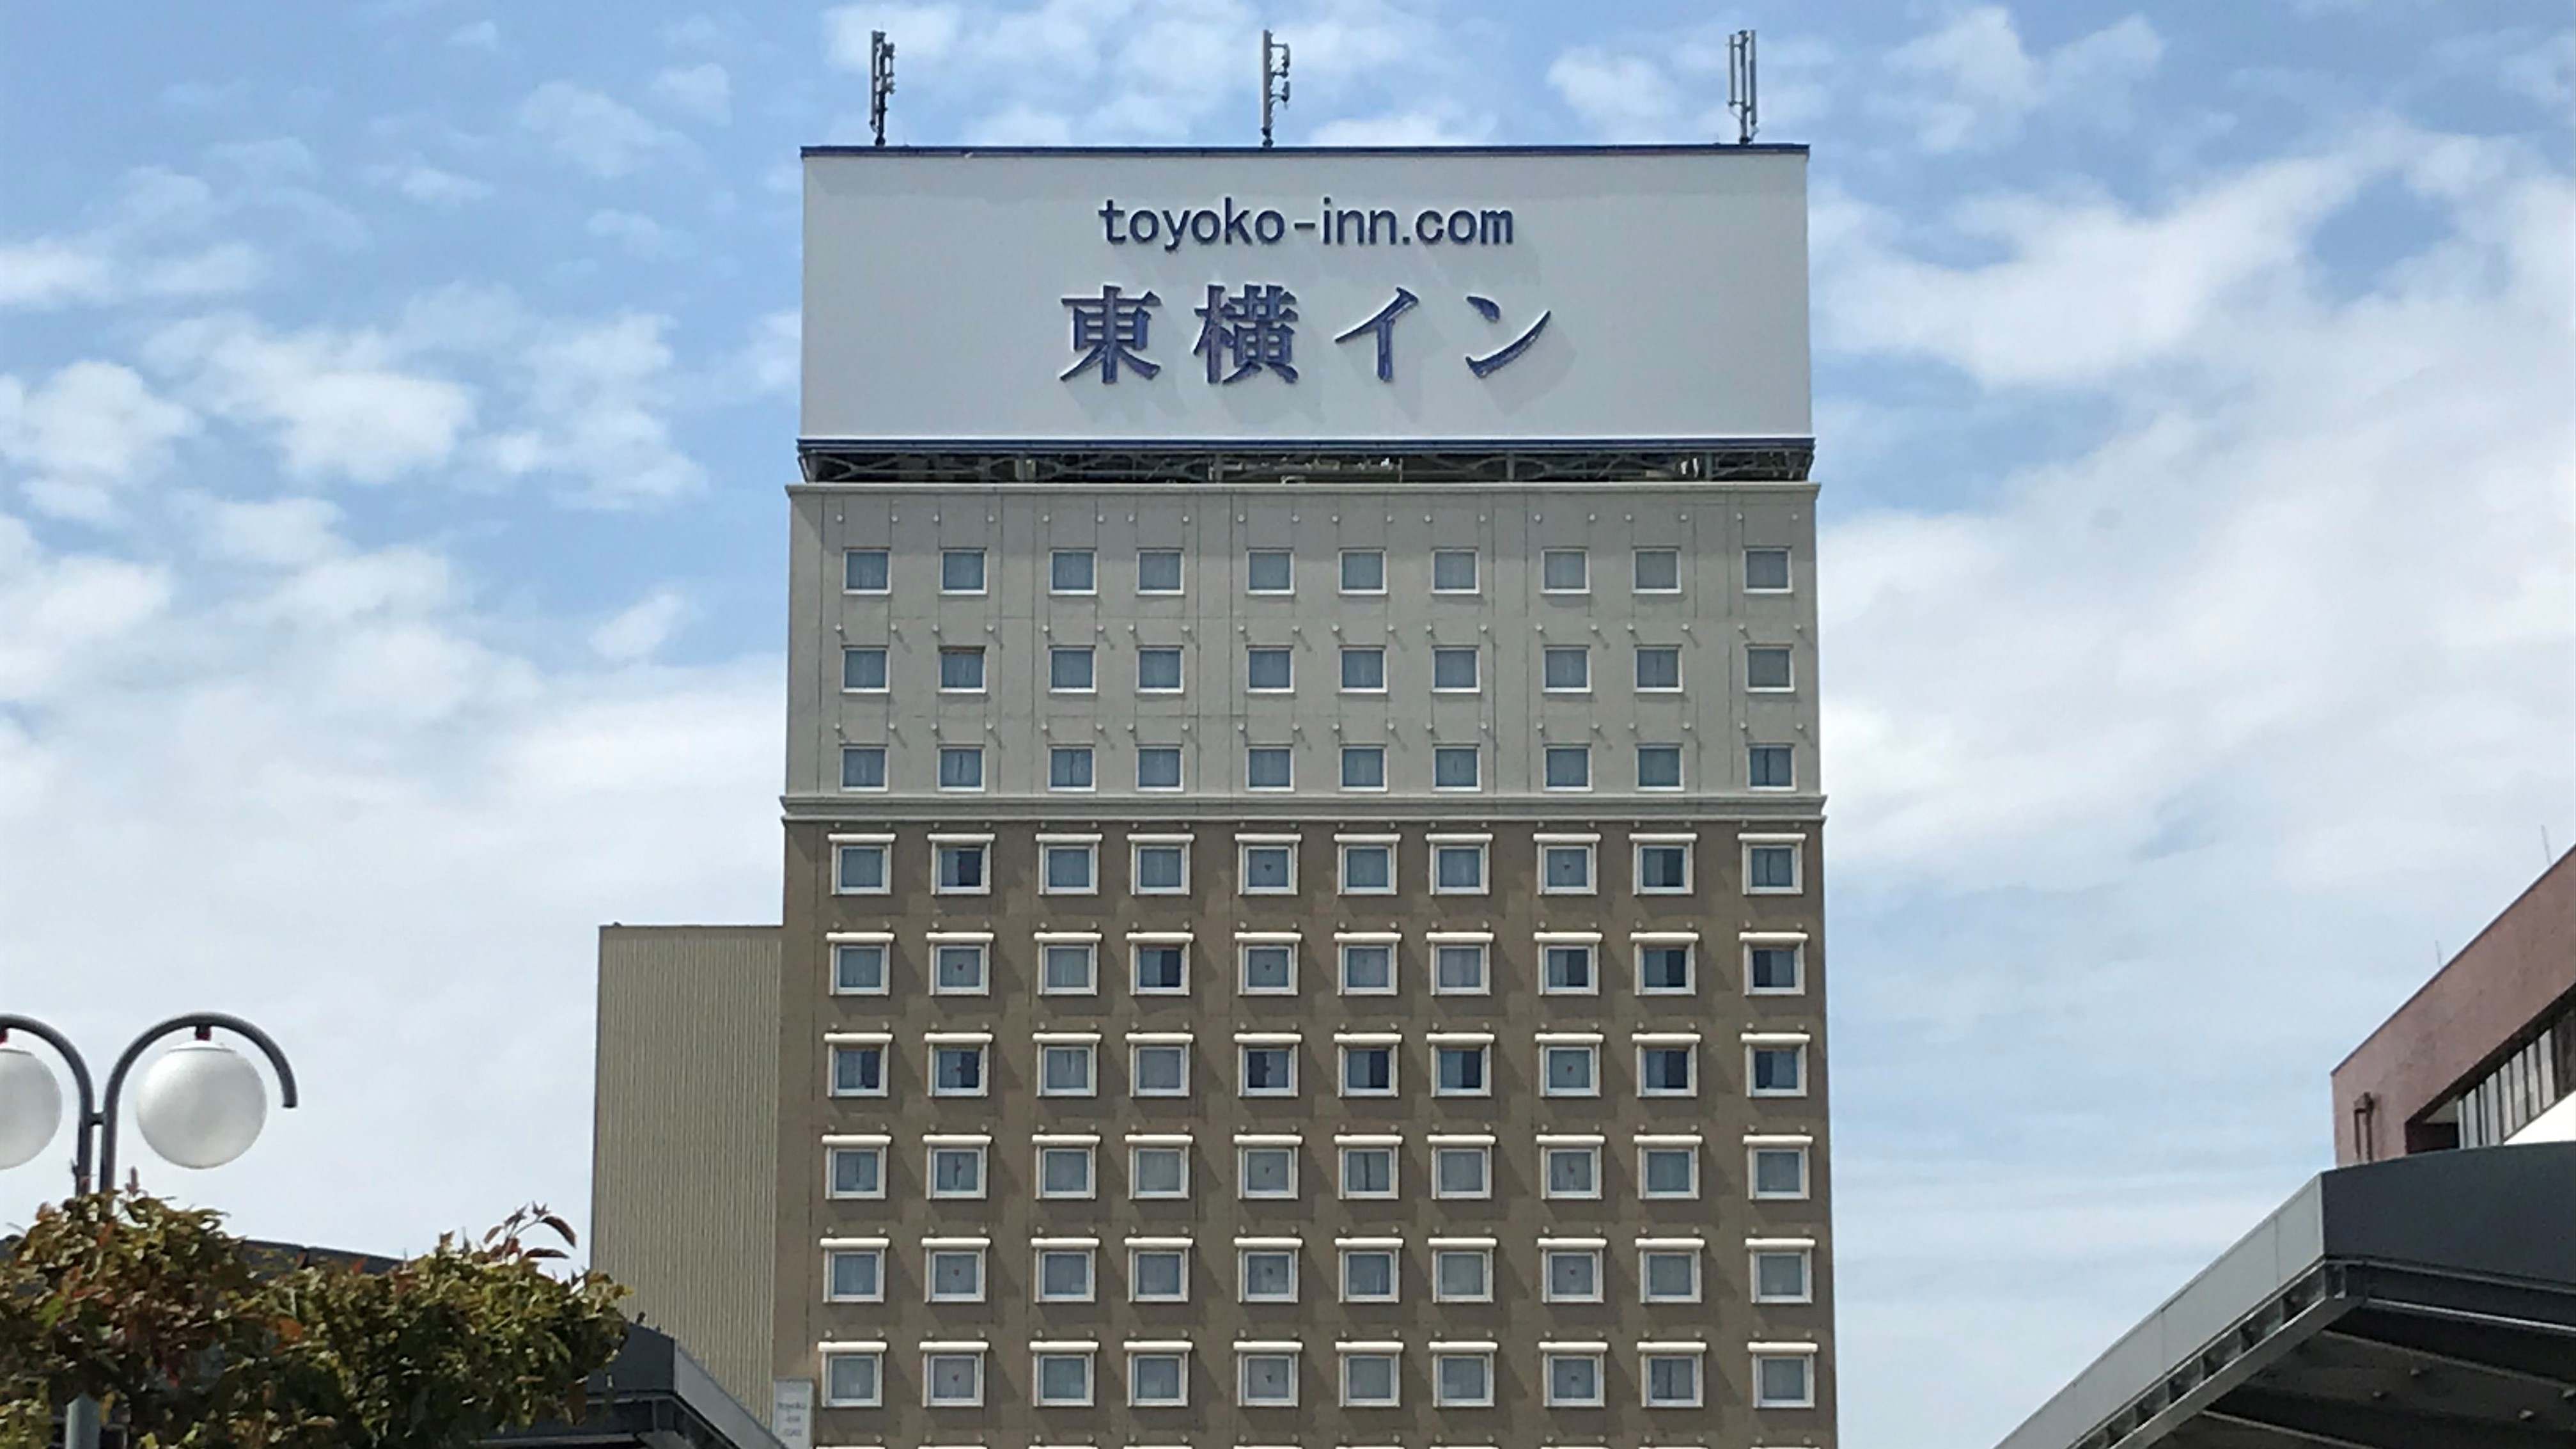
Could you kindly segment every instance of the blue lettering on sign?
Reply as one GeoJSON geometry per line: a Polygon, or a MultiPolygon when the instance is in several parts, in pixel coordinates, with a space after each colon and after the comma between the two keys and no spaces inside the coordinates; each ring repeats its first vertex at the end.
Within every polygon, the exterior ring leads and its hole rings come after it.
{"type": "MultiPolygon", "coordinates": [[[[1191,353],[1204,359],[1207,382],[1225,386],[1265,372],[1293,385],[1300,379],[1294,351],[1298,301],[1294,292],[1279,284],[1245,284],[1231,292],[1221,283],[1207,285],[1204,305],[1193,309],[1202,324],[1191,353]]],[[[1144,354],[1150,345],[1151,310],[1162,301],[1151,289],[1132,297],[1115,284],[1104,284],[1099,295],[1060,298],[1071,315],[1071,348],[1079,355],[1059,380],[1096,370],[1103,384],[1115,384],[1124,369],[1150,380],[1162,369],[1144,354]]],[[[1375,375],[1381,383],[1394,381],[1394,323],[1421,303],[1417,294],[1399,285],[1393,297],[1374,314],[1333,337],[1342,344],[1368,334],[1375,346],[1375,375]]],[[[1489,354],[1465,356],[1465,365],[1480,380],[1513,363],[1535,344],[1552,320],[1552,310],[1543,310],[1520,335],[1489,354]]],[[[1502,321],[1502,306],[1486,296],[1469,294],[1465,300],[1487,324],[1502,321]]],[[[1140,210],[1129,214],[1131,236],[1148,219],[1159,228],[1166,219],[1140,210]]],[[[1181,221],[1185,232],[1196,229],[1195,220],[1181,221]]]]}
{"type": "Polygon", "coordinates": [[[1225,195],[1214,207],[1128,207],[1109,197],[1098,210],[1105,242],[1114,246],[1145,245],[1175,253],[1185,245],[1220,246],[1278,245],[1293,232],[1310,236],[1325,246],[1512,246],[1516,239],[1516,217],[1510,207],[1422,207],[1412,214],[1409,227],[1395,208],[1336,208],[1330,196],[1322,196],[1313,216],[1293,219],[1274,208],[1252,209],[1225,195]]]}

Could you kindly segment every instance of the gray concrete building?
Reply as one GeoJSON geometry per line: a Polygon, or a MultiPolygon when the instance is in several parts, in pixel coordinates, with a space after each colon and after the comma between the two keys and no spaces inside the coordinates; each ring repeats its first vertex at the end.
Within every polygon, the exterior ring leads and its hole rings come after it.
{"type": "MultiPolygon", "coordinates": [[[[612,934],[603,958],[602,1264],[672,1306],[694,1298],[729,1364],[746,1304],[766,1304],[764,1400],[786,1442],[838,1446],[1831,1446],[1834,1384],[1814,506],[1804,436],[1401,448],[1326,439],[1255,446],[944,446],[814,434],[811,376],[802,483],[793,486],[784,899],[774,939],[612,934]],[[739,1006],[703,1009],[733,1065],[694,1091],[756,1115],[743,1071],[771,1071],[768,1136],[728,1129],[727,1172],[770,1174],[723,1202],[670,1203],[607,1124],[687,1109],[646,1078],[610,1086],[609,1022],[635,1039],[687,985],[655,952],[753,951],[770,942],[772,1041],[738,1045],[739,1006]],[[712,1294],[678,1280],[737,1260],[764,1194],[765,1281],[712,1294]]],[[[1708,176],[1803,164],[1798,152],[1696,149],[1708,176]]],[[[910,163],[819,154],[812,167],[910,163]]]]}

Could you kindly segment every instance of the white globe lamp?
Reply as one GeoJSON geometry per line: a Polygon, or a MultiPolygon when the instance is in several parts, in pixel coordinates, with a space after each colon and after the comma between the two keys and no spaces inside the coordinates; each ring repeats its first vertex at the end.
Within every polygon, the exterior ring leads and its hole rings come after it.
{"type": "Polygon", "coordinates": [[[233,1050],[208,1040],[175,1045],[145,1071],[137,1087],[135,1118],[146,1141],[159,1156],[179,1166],[202,1170],[222,1166],[241,1156],[257,1138],[265,1122],[268,1092],[253,1065],[233,1050]]]}
{"type": "Polygon", "coordinates": [[[60,1087],[51,1070],[31,1053],[19,1047],[0,1045],[0,1171],[29,1163],[51,1143],[60,1125],[63,1104],[60,1087]]]}

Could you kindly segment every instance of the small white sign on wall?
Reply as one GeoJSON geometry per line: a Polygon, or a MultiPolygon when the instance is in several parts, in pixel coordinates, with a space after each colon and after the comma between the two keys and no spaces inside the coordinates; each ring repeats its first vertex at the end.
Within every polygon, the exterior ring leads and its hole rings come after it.
{"type": "Polygon", "coordinates": [[[813,1449],[813,1413],[815,1386],[814,1381],[801,1379],[774,1379],[770,1427],[776,1438],[788,1449],[813,1449]]]}

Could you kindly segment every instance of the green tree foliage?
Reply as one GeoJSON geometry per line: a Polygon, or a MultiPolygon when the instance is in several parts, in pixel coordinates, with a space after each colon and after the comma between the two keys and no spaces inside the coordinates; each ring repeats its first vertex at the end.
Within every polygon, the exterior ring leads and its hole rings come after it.
{"type": "Polygon", "coordinates": [[[139,1193],[98,1192],[45,1208],[0,1264],[0,1449],[41,1449],[48,1408],[84,1394],[116,1406],[144,1449],[460,1449],[497,1430],[580,1414],[584,1376],[611,1360],[625,1333],[620,1288],[595,1272],[556,1277],[562,1251],[527,1239],[539,1230],[570,1244],[571,1230],[541,1209],[526,1209],[474,1241],[444,1236],[433,1251],[381,1272],[315,1264],[263,1272],[211,1212],[180,1208],[139,1193]]]}

